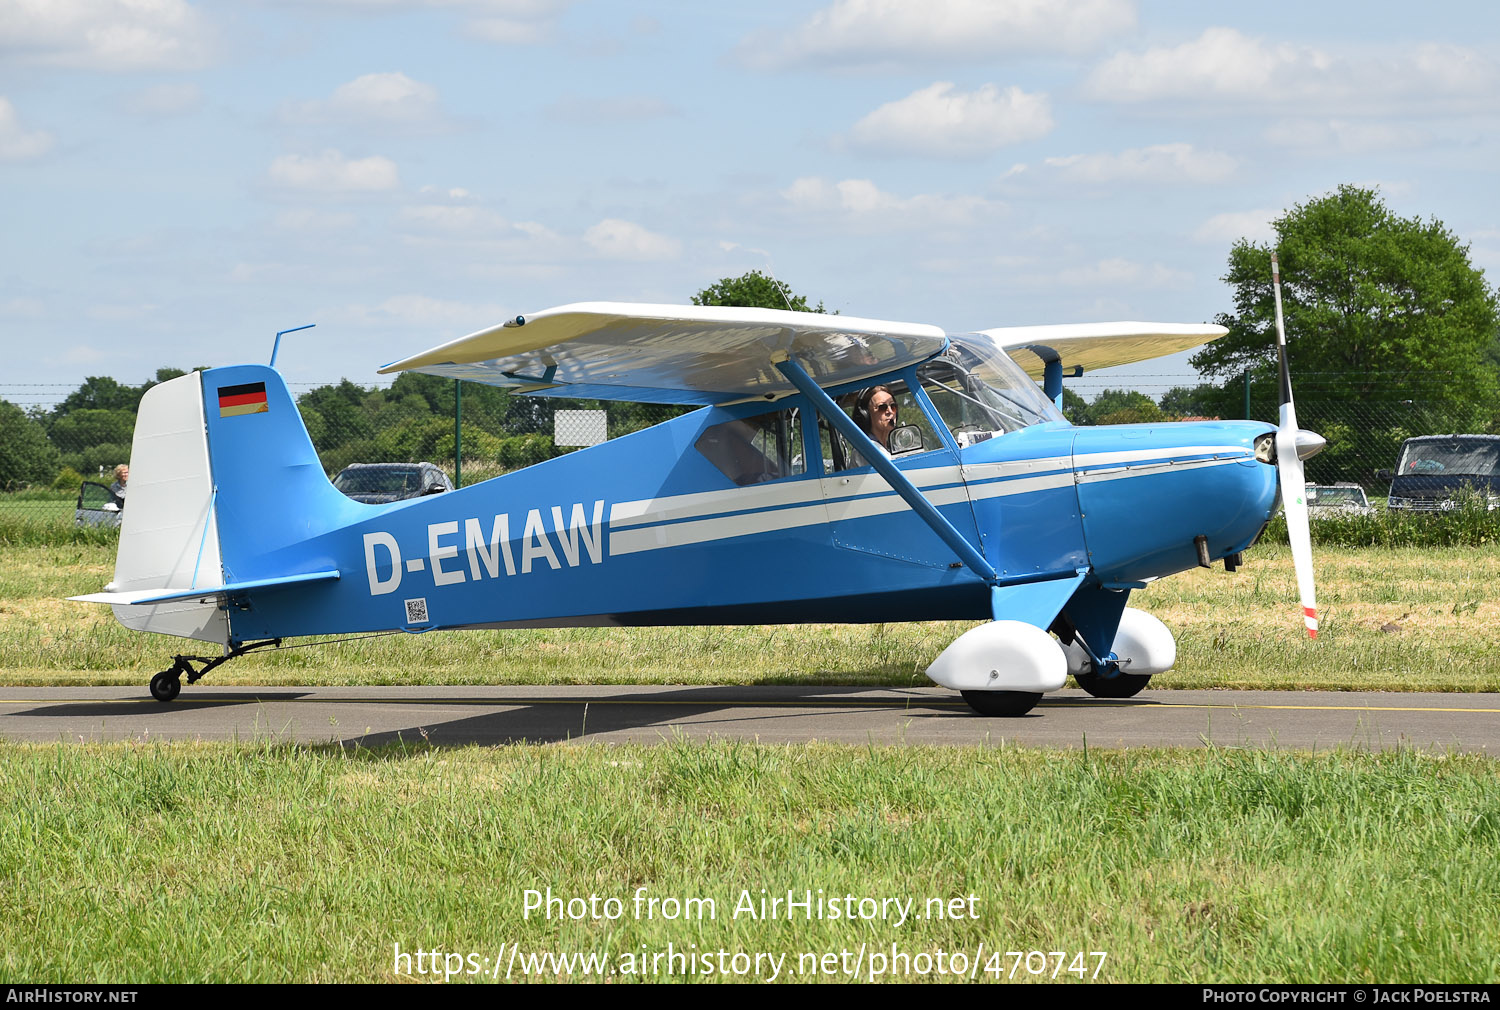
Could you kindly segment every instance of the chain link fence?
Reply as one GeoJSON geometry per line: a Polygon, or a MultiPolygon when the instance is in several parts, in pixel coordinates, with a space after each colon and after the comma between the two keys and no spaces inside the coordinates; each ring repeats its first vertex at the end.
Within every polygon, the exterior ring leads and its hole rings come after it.
{"type": "MultiPolygon", "coordinates": [[[[434,463],[466,485],[665,421],[689,408],[649,404],[611,403],[515,396],[491,387],[408,373],[386,388],[348,382],[294,385],[292,391],[321,462],[331,478],[353,463],[434,463]]],[[[137,404],[148,383],[135,388],[106,379],[91,379],[81,387],[0,383],[0,515],[72,523],[83,484],[111,485],[115,465],[128,462],[137,404]]],[[[1373,376],[1363,372],[1298,376],[1296,396],[1299,423],[1327,438],[1327,449],[1306,464],[1310,483],[1355,482],[1377,498],[1389,487],[1376,472],[1394,467],[1403,440],[1416,435],[1497,431],[1494,407],[1465,402],[1463,383],[1448,375],[1373,376]]],[[[1125,390],[1122,380],[1088,376],[1068,381],[1064,411],[1075,424],[1160,423],[1194,419],[1247,417],[1275,423],[1278,393],[1274,379],[1256,377],[1208,386],[1196,374],[1135,375],[1125,390]]]]}

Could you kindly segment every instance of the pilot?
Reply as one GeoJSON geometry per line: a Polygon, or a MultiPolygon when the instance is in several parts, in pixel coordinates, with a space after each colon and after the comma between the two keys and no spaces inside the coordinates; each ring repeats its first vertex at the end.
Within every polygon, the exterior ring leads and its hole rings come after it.
{"type": "Polygon", "coordinates": [[[862,390],[857,397],[852,418],[861,429],[867,434],[889,455],[889,441],[891,433],[898,424],[898,405],[888,386],[880,385],[862,390]]]}
{"type": "Polygon", "coordinates": [[[110,504],[114,505],[116,509],[124,509],[129,473],[129,468],[127,464],[118,464],[113,471],[115,479],[109,490],[111,497],[110,504]]]}

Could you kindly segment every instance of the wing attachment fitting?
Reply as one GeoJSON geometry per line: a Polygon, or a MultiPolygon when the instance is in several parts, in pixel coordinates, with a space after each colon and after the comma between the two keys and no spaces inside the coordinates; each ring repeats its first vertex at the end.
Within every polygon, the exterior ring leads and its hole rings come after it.
{"type": "Polygon", "coordinates": [[[1060,362],[1064,369],[1079,367],[1092,371],[1163,356],[1197,347],[1227,334],[1226,327],[1210,324],[1182,324],[1135,322],[1106,322],[997,328],[981,331],[995,340],[1035,379],[1042,379],[1048,362],[1060,362]]]}
{"type": "Polygon", "coordinates": [[[591,399],[690,404],[718,404],[756,397],[777,398],[797,391],[771,361],[778,351],[796,358],[821,387],[856,382],[925,360],[941,352],[948,342],[943,330],[931,325],[769,309],[594,302],[565,305],[511,320],[381,367],[379,373],[413,371],[486,383],[522,392],[591,399]]]}

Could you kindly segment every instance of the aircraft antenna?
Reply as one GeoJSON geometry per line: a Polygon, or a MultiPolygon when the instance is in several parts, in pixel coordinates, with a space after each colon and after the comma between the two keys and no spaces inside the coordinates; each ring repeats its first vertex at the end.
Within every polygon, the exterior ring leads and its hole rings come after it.
{"type": "Polygon", "coordinates": [[[786,306],[789,311],[796,311],[793,307],[788,294],[788,287],[785,285],[775,276],[774,265],[769,254],[757,249],[752,251],[761,252],[766,256],[767,266],[767,275],[777,290],[781,295],[786,306]]]}
{"type": "Polygon", "coordinates": [[[312,328],[317,324],[305,324],[305,325],[277,332],[275,336],[275,341],[273,345],[273,352],[268,367],[275,368],[281,338],[284,334],[312,328]]]}

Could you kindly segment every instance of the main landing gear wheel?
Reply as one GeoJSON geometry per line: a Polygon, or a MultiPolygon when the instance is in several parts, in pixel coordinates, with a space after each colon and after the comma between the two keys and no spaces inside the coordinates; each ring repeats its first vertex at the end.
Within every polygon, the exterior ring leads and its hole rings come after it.
{"type": "Polygon", "coordinates": [[[1133,697],[1140,693],[1149,683],[1151,676],[1119,673],[1112,677],[1105,677],[1094,671],[1075,673],[1074,678],[1079,687],[1095,698],[1108,699],[1125,699],[1133,697]]]}
{"type": "Polygon", "coordinates": [[[1042,697],[1041,693],[1014,691],[961,690],[962,698],[977,712],[983,715],[1001,717],[1016,717],[1024,715],[1030,711],[1042,697]]]}
{"type": "Polygon", "coordinates": [[[163,703],[173,701],[181,691],[181,681],[176,669],[161,672],[155,675],[150,682],[150,692],[153,698],[163,703]]]}

